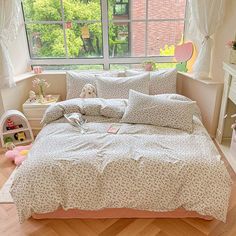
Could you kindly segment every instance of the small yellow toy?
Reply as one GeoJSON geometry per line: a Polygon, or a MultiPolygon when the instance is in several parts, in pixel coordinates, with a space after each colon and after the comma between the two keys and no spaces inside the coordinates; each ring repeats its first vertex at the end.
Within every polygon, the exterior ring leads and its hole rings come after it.
{"type": "Polygon", "coordinates": [[[25,133],[23,132],[19,132],[15,134],[14,133],[14,138],[19,141],[23,142],[26,138],[25,133]]]}

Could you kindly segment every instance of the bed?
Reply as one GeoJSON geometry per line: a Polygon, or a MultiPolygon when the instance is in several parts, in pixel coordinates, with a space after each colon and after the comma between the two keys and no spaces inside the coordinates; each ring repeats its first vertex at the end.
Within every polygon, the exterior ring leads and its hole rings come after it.
{"type": "MultiPolygon", "coordinates": [[[[217,150],[202,123],[199,111],[195,103],[192,121],[192,132],[180,129],[136,122],[126,122],[122,120],[127,108],[130,104],[127,99],[104,99],[100,98],[86,99],[75,98],[55,104],[46,111],[43,121],[46,125],[38,135],[26,161],[19,167],[11,188],[11,194],[16,205],[20,221],[23,222],[33,215],[36,219],[49,218],[69,218],[73,217],[86,218],[121,218],[191,217],[199,217],[205,219],[215,218],[225,222],[226,218],[231,188],[231,179],[217,150]],[[85,126],[86,132],[82,133],[66,121],[64,114],[75,112],[82,114],[87,120],[85,126]],[[112,134],[107,132],[112,123],[119,126],[118,134],[112,134]]],[[[180,96],[180,100],[189,101],[186,97],[180,96]]]]}
{"type": "Polygon", "coordinates": [[[144,73],[139,71],[127,70],[121,79],[119,73],[109,72],[96,74],[91,72],[67,72],[67,100],[50,106],[45,113],[42,121],[45,126],[37,137],[27,159],[18,169],[11,187],[11,194],[16,205],[20,222],[24,221],[32,216],[37,219],[56,218],[172,218],[198,217],[207,220],[215,218],[225,222],[227,214],[232,182],[218,152],[201,121],[201,115],[196,103],[185,97],[176,94],[176,69],[169,69],[148,73],[144,73]],[[80,114],[88,121],[83,126],[85,132],[71,125],[64,117],[73,113],[80,114]],[[97,98],[78,98],[86,84],[94,86],[97,98]],[[116,129],[117,133],[108,133],[111,127],[116,129]]]}

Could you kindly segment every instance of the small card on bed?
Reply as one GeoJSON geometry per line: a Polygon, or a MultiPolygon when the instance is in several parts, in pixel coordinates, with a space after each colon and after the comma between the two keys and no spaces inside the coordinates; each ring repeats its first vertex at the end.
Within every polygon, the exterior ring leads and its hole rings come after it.
{"type": "Polygon", "coordinates": [[[109,133],[116,134],[119,130],[121,126],[122,125],[116,124],[111,124],[107,131],[109,133]]]}

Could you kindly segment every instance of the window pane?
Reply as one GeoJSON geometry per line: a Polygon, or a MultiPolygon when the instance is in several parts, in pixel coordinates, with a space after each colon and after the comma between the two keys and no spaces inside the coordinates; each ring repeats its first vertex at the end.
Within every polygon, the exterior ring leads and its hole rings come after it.
{"type": "Polygon", "coordinates": [[[44,65],[42,66],[43,70],[96,70],[94,71],[99,70],[103,70],[103,65],[44,65]]]}
{"type": "Polygon", "coordinates": [[[101,21],[101,9],[100,0],[91,0],[93,1],[85,0],[84,1],[78,0],[65,0],[63,1],[64,11],[66,21],[70,21],[87,20],[96,20],[101,21]]]}
{"type": "MultiPolygon", "coordinates": [[[[164,0],[166,1],[149,0],[148,3],[148,18],[151,19],[184,19],[185,17],[185,12],[186,0],[164,0]]],[[[139,0],[135,0],[137,1],[139,0]]]]}
{"type": "MultiPolygon", "coordinates": [[[[130,18],[133,20],[142,20],[146,19],[146,0],[133,0],[131,1],[130,2],[130,18]]],[[[155,1],[157,0],[153,0],[150,2],[155,1]]]]}
{"type": "Polygon", "coordinates": [[[130,32],[131,36],[130,39],[131,56],[134,57],[138,57],[145,56],[145,43],[146,45],[145,38],[145,33],[146,23],[144,22],[134,22],[132,23],[131,24],[130,32]]]}
{"type": "Polygon", "coordinates": [[[61,7],[60,0],[47,0],[49,1],[43,0],[23,0],[23,6],[25,19],[31,21],[55,21],[62,20],[61,11],[61,7]]]}
{"type": "Polygon", "coordinates": [[[64,39],[62,25],[60,24],[31,24],[26,26],[27,32],[30,51],[30,54],[32,58],[44,58],[57,57],[55,58],[61,57],[65,57],[64,39]]]}
{"type": "MultiPolygon", "coordinates": [[[[116,57],[140,57],[165,56],[174,56],[174,47],[182,41],[184,29],[184,20],[185,14],[186,0],[87,0],[22,0],[22,4],[26,21],[25,22],[28,37],[30,54],[32,58],[99,58],[103,57],[103,41],[101,15],[101,1],[108,1],[109,31],[109,56],[113,58],[116,57]]],[[[109,62],[109,58],[104,58],[109,62]]]]}
{"type": "Polygon", "coordinates": [[[146,24],[145,22],[141,22],[123,23],[114,22],[113,24],[110,24],[109,35],[109,41],[110,45],[109,46],[110,56],[113,57],[134,57],[145,56],[145,28],[146,24]]]}
{"type": "MultiPolygon", "coordinates": [[[[110,70],[119,70],[123,71],[129,69],[140,70],[140,71],[144,70],[142,64],[110,64],[110,70]]],[[[156,63],[156,67],[157,71],[158,69],[162,69],[175,68],[176,67],[176,63],[156,63]]]]}
{"type": "Polygon", "coordinates": [[[109,20],[128,20],[129,18],[129,0],[123,1],[125,0],[108,0],[108,8],[109,20]]]}
{"type": "Polygon", "coordinates": [[[164,22],[148,22],[148,45],[147,52],[148,56],[159,56],[157,55],[166,56],[172,56],[174,55],[174,51],[175,45],[179,44],[181,42],[183,35],[184,25],[184,21],[166,21],[164,22]]]}
{"type": "Polygon", "coordinates": [[[109,48],[110,56],[113,57],[121,57],[128,56],[130,55],[129,48],[129,23],[112,23],[114,24],[110,24],[109,31],[109,48]]]}
{"type": "Polygon", "coordinates": [[[71,58],[82,58],[87,57],[85,58],[98,57],[102,57],[103,53],[102,44],[102,30],[101,23],[86,24],[82,24],[74,23],[68,28],[67,26],[66,33],[67,38],[68,56],[71,58]]]}
{"type": "MultiPolygon", "coordinates": [[[[109,0],[109,20],[117,21],[118,20],[129,20],[127,19],[136,20],[145,20],[146,16],[146,0],[109,0]]],[[[157,1],[155,0],[154,0],[152,1],[157,1]]]]}

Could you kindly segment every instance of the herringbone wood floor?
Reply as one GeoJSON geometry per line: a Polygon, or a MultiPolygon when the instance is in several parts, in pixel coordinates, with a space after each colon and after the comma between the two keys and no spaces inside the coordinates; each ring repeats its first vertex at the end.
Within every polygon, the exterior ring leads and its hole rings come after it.
{"type": "MultiPolygon", "coordinates": [[[[236,236],[236,176],[228,164],[229,163],[225,163],[234,182],[230,205],[228,214],[227,223],[225,224],[216,220],[210,221],[206,221],[198,219],[119,219],[97,220],[81,220],[77,219],[65,220],[35,220],[31,219],[21,225],[18,222],[15,206],[13,205],[0,205],[0,236],[23,236],[27,235],[36,236],[93,236],[97,235],[102,236],[111,236],[116,235],[131,236],[135,235],[144,236],[202,236],[206,235],[215,236],[221,235],[222,236],[236,236]]],[[[3,151],[0,154],[0,187],[3,185],[13,170],[15,166],[3,157],[3,151]]]]}

